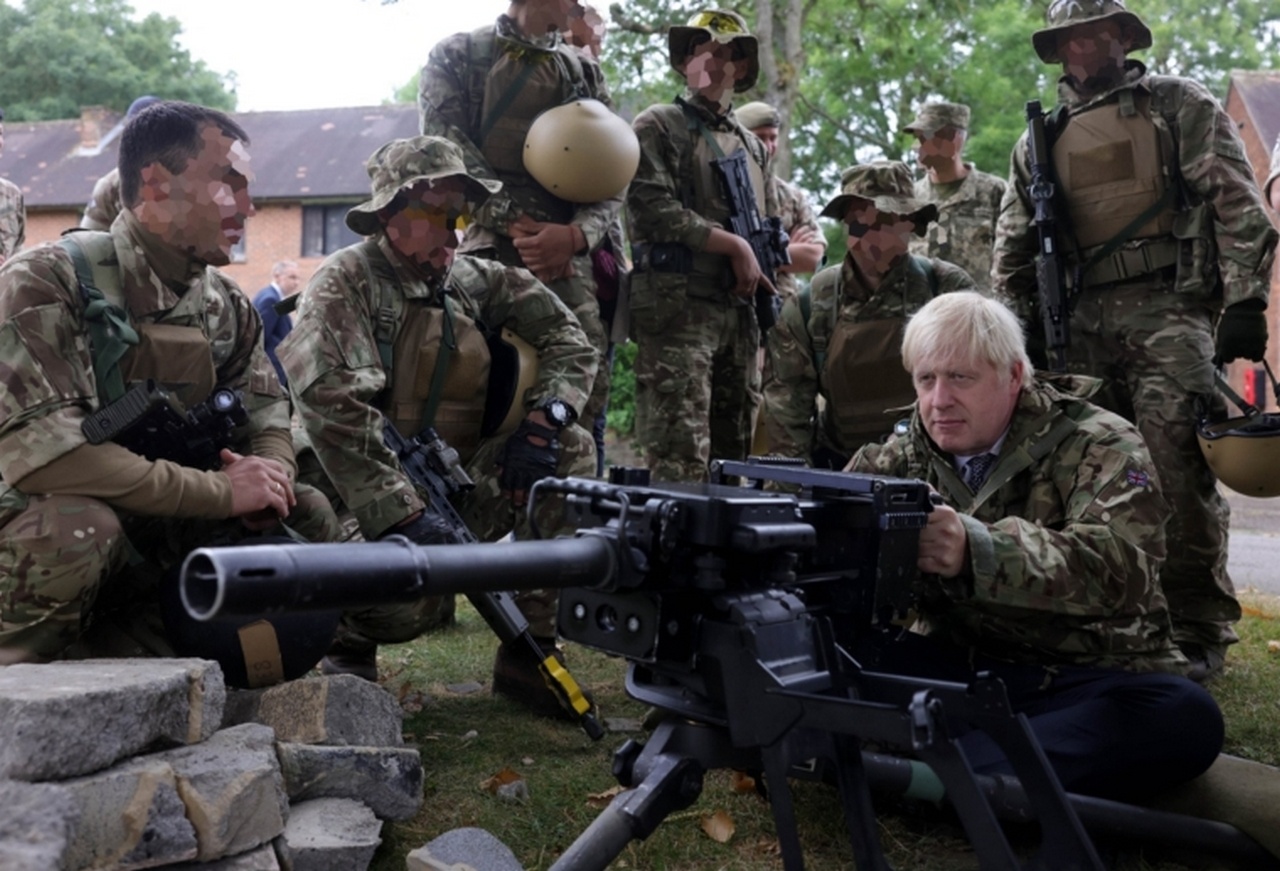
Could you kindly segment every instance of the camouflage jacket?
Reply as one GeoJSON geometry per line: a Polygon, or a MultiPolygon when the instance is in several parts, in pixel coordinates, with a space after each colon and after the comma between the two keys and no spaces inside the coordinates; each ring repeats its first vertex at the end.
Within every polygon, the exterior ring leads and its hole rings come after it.
{"type": "MultiPolygon", "coordinates": [[[[51,244],[24,251],[0,269],[0,453],[0,475],[5,481],[16,482],[87,443],[80,427],[85,417],[101,406],[82,298],[71,258],[61,246],[51,244]]],[[[260,434],[272,445],[288,445],[290,407],[263,348],[260,318],[250,302],[231,279],[214,269],[179,257],[127,215],[113,226],[110,236],[118,260],[122,292],[132,324],[152,323],[199,328],[208,339],[217,387],[241,391],[251,418],[236,449],[243,453],[258,452],[292,466],[292,452],[254,450],[260,434]]],[[[215,474],[184,468],[183,477],[215,474]]]]}
{"type": "MultiPolygon", "coordinates": [[[[816,240],[825,242],[825,238],[815,212],[807,194],[794,184],[781,179],[777,179],[779,217],[783,228],[792,236],[802,228],[807,228],[814,233],[816,240]]],[[[777,276],[777,288],[784,300],[795,296],[800,287],[800,280],[797,275],[789,272],[780,272],[777,276]]]]}
{"type": "Polygon", "coordinates": [[[458,254],[451,275],[436,285],[403,262],[381,235],[333,253],[318,269],[301,296],[293,331],[277,348],[277,356],[286,371],[290,391],[315,452],[346,506],[352,510],[366,535],[376,535],[424,507],[421,497],[383,442],[383,414],[389,386],[375,330],[383,289],[371,285],[371,273],[356,248],[375,244],[392,267],[404,299],[440,300],[441,286],[450,286],[450,298],[461,311],[495,329],[506,326],[537,348],[539,365],[537,381],[524,400],[528,408],[547,396],[558,396],[580,412],[590,392],[597,367],[597,356],[571,311],[527,270],[458,254]],[[481,277],[481,284],[462,286],[453,279],[465,262],[467,274],[481,277]]]}
{"type": "Polygon", "coordinates": [[[924,237],[913,237],[910,248],[911,253],[940,259],[956,264],[966,271],[980,290],[990,291],[990,278],[996,226],[1006,182],[1000,178],[974,169],[972,164],[966,164],[970,171],[952,194],[944,199],[938,196],[937,187],[926,177],[915,182],[915,194],[920,200],[937,203],[939,210],[939,218],[928,225],[924,237]]]}
{"type": "MultiPolygon", "coordinates": [[[[421,133],[449,138],[463,150],[468,173],[477,178],[505,181],[504,189],[491,196],[475,215],[476,227],[506,236],[509,223],[530,210],[529,205],[512,196],[521,186],[501,177],[481,151],[480,116],[485,97],[483,84],[486,73],[494,58],[485,57],[479,46],[492,45],[498,50],[526,58],[531,65],[545,61],[558,63],[565,72],[559,101],[545,106],[549,109],[582,94],[613,106],[599,63],[565,43],[558,34],[536,41],[521,35],[511,18],[502,15],[494,26],[449,36],[434,46],[420,76],[418,101],[421,133]],[[572,70],[582,70],[582,81],[572,81],[572,70]]],[[[598,203],[573,205],[572,223],[581,229],[590,250],[594,251],[608,235],[622,203],[621,195],[598,203]]],[[[525,186],[537,184],[526,174],[522,180],[525,186]]]]}
{"type": "Polygon", "coordinates": [[[1149,454],[1137,430],[1125,420],[1071,394],[1083,391],[1087,379],[1061,377],[1061,390],[1042,382],[1022,392],[997,461],[977,495],[970,491],[956,471],[953,457],[935,447],[915,413],[908,434],[861,449],[850,464],[850,470],[926,480],[961,515],[968,536],[969,570],[953,579],[929,581],[920,612],[934,632],[959,645],[1011,661],[1129,668],[1135,670],[1178,670],[1183,662],[1172,643],[1166,602],[1157,577],[1166,552],[1163,528],[1167,510],[1149,454]]]}
{"type": "MultiPolygon", "coordinates": [[[[657,243],[678,243],[688,248],[697,257],[703,254],[712,229],[724,227],[710,215],[727,215],[729,207],[720,193],[702,200],[695,194],[697,187],[695,177],[702,169],[694,166],[699,140],[698,134],[689,129],[686,110],[714,133],[726,133],[738,139],[750,158],[761,168],[765,180],[764,216],[780,216],[781,210],[780,193],[769,156],[762,142],[739,123],[732,111],[720,117],[709,110],[689,92],[675,104],[657,104],[641,112],[632,123],[641,147],[640,165],[626,195],[627,213],[633,246],[657,243]]],[[[730,270],[727,258],[720,271],[730,270]]]]}
{"type": "MultiPolygon", "coordinates": [[[[936,282],[936,290],[926,272],[910,268],[907,257],[889,271],[876,291],[867,290],[848,256],[842,263],[823,270],[812,281],[807,319],[802,299],[787,300],[777,325],[769,332],[767,342],[774,378],[765,387],[764,401],[769,413],[765,418],[770,452],[784,456],[808,458],[816,446],[828,449],[847,457],[864,442],[860,434],[842,431],[831,409],[851,397],[834,394],[827,371],[829,364],[824,352],[838,324],[856,324],[885,319],[905,319],[927,303],[935,294],[975,288],[972,279],[957,266],[938,260],[928,260],[936,282]],[[819,372],[819,355],[824,357],[819,372]]],[[[908,405],[914,401],[914,393],[904,393],[897,405],[908,405]]],[[[898,348],[894,346],[891,353],[898,360],[898,348]]]]}
{"type": "Polygon", "coordinates": [[[12,257],[24,245],[26,220],[23,194],[17,186],[6,179],[0,179],[0,261],[12,257]]]}
{"type": "Polygon", "coordinates": [[[115,218],[122,211],[120,180],[118,170],[114,168],[95,183],[90,199],[80,222],[80,228],[104,231],[109,229],[115,218]]]}
{"type": "MultiPolygon", "coordinates": [[[[1174,290],[1216,300],[1220,278],[1222,306],[1252,299],[1267,300],[1277,234],[1265,212],[1259,190],[1234,122],[1205,87],[1190,79],[1147,74],[1142,64],[1130,59],[1125,80],[1113,90],[1083,101],[1065,77],[1059,80],[1058,98],[1071,117],[1104,103],[1118,101],[1121,90],[1132,89],[1152,94],[1152,121],[1169,126],[1178,157],[1174,181],[1193,205],[1206,204],[1212,219],[1201,222],[1211,238],[1189,233],[1179,260],[1195,268],[1180,267],[1174,290]],[[1157,102],[1167,108],[1158,112],[1157,102]]],[[[1037,244],[1029,186],[1028,148],[1025,131],[1012,152],[1010,176],[998,224],[992,277],[995,291],[1026,317],[1036,293],[1035,257],[1037,244]]],[[[1063,251],[1072,248],[1060,241],[1063,251]]]]}

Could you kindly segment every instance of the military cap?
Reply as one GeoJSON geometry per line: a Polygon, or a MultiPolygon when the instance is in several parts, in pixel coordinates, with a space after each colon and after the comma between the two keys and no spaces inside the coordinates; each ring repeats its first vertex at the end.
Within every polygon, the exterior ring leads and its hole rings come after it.
{"type": "Polygon", "coordinates": [[[914,184],[908,167],[901,161],[881,161],[852,166],[843,170],[841,180],[841,193],[829,202],[821,212],[822,216],[843,220],[850,202],[855,199],[869,200],[880,211],[910,218],[917,224],[917,233],[922,233],[925,226],[938,218],[938,206],[917,199],[914,194],[914,184]]]}
{"type": "Polygon", "coordinates": [[[756,82],[759,71],[758,42],[755,36],[751,35],[744,18],[736,12],[724,10],[705,10],[693,14],[685,26],[671,26],[668,33],[669,61],[677,69],[691,54],[690,46],[694,37],[700,33],[708,34],[712,40],[720,44],[741,43],[742,52],[749,65],[748,74],[735,84],[735,92],[739,93],[749,90],[756,82]]]}
{"type": "Polygon", "coordinates": [[[1122,0],[1053,0],[1046,12],[1046,27],[1032,34],[1033,47],[1042,61],[1049,64],[1062,62],[1057,49],[1059,35],[1076,26],[1106,20],[1115,20],[1122,27],[1122,37],[1129,41],[1129,51],[1149,48],[1152,44],[1152,33],[1137,15],[1127,10],[1122,0]]]}
{"type": "Polygon", "coordinates": [[[735,116],[741,125],[749,130],[765,127],[780,127],[780,117],[777,109],[764,101],[754,101],[735,109],[735,116]]]}
{"type": "Polygon", "coordinates": [[[466,197],[473,208],[502,188],[500,181],[476,179],[467,173],[462,152],[455,144],[441,137],[418,136],[388,142],[375,151],[367,161],[366,168],[371,180],[372,198],[350,209],[346,216],[346,223],[354,231],[362,235],[371,235],[381,228],[376,214],[388,205],[401,192],[423,181],[454,178],[463,178],[466,183],[466,197]]]}
{"type": "Polygon", "coordinates": [[[915,119],[911,124],[901,129],[906,133],[930,136],[947,126],[967,131],[971,114],[968,105],[940,101],[927,103],[920,108],[915,119]]]}

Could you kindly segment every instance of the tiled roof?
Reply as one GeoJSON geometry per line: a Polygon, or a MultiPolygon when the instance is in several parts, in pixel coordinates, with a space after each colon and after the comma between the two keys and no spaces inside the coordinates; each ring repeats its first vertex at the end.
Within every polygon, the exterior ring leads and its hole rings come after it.
{"type": "Polygon", "coordinates": [[[1230,88],[1235,90],[1256,130],[1262,147],[1270,152],[1280,133],[1280,71],[1237,71],[1231,73],[1230,88]]]}

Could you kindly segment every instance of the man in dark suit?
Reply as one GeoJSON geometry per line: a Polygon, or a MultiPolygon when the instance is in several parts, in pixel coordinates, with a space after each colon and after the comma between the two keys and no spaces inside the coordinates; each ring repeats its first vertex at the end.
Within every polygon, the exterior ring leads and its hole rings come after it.
{"type": "Polygon", "coordinates": [[[275,348],[290,332],[292,323],[289,315],[276,313],[275,305],[300,290],[301,282],[298,263],[286,259],[276,263],[272,268],[272,282],[256,294],[253,303],[263,321],[263,334],[265,350],[275,368],[282,387],[288,383],[285,374],[276,356],[275,348]]]}

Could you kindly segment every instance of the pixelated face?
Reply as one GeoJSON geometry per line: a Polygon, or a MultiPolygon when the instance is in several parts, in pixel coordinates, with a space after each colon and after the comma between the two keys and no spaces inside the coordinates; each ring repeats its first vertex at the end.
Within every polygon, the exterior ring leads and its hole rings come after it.
{"type": "Polygon", "coordinates": [[[910,241],[915,229],[915,223],[910,218],[877,209],[870,200],[855,198],[846,211],[845,221],[848,231],[848,246],[851,251],[855,251],[881,273],[886,273],[899,260],[907,254],[910,241]]]}
{"type": "Polygon", "coordinates": [[[1058,56],[1062,59],[1063,71],[1081,83],[1089,84],[1101,77],[1104,81],[1113,78],[1108,73],[1121,69],[1129,46],[1122,27],[1115,20],[1103,19],[1071,27],[1058,36],[1058,56]]]}
{"type": "Polygon", "coordinates": [[[249,154],[243,143],[224,134],[215,125],[206,125],[201,129],[202,148],[180,173],[172,173],[159,161],[142,167],[138,215],[144,226],[167,243],[184,252],[194,260],[216,266],[229,264],[231,249],[243,238],[245,221],[256,213],[248,190],[252,177],[249,154]]]}
{"type": "Polygon", "coordinates": [[[773,126],[765,126],[752,129],[751,132],[759,138],[764,145],[771,156],[775,154],[778,146],[778,128],[773,126]]]}
{"type": "Polygon", "coordinates": [[[988,361],[976,362],[958,359],[924,359],[917,363],[912,373],[921,421],[929,435],[940,448],[952,454],[967,456],[987,452],[1008,428],[1020,391],[1022,363],[1015,363],[1011,370],[1001,370],[988,361]]]}
{"type": "Polygon", "coordinates": [[[603,41],[606,33],[606,24],[599,14],[590,6],[575,5],[570,12],[570,23],[565,35],[569,43],[588,52],[592,58],[599,60],[603,41]]]}
{"type": "Polygon", "coordinates": [[[406,204],[393,212],[382,215],[383,225],[389,244],[402,256],[420,268],[442,273],[451,266],[458,241],[458,231],[465,223],[469,215],[469,205],[465,195],[465,184],[459,179],[443,179],[433,183],[424,181],[404,192],[406,204]]]}
{"type": "Polygon", "coordinates": [[[540,36],[550,32],[560,32],[569,29],[573,17],[580,13],[577,0],[525,0],[523,14],[523,26],[527,34],[540,36]]]}
{"type": "Polygon", "coordinates": [[[750,70],[746,59],[735,58],[736,51],[731,43],[720,43],[709,39],[695,46],[681,68],[689,89],[699,96],[713,103],[722,102],[726,96],[732,94],[735,83],[745,77],[750,70]]]}
{"type": "Polygon", "coordinates": [[[966,135],[964,131],[952,126],[947,126],[929,133],[920,130],[914,133],[917,139],[916,150],[919,162],[927,168],[940,168],[951,165],[962,150],[966,135]]]}

